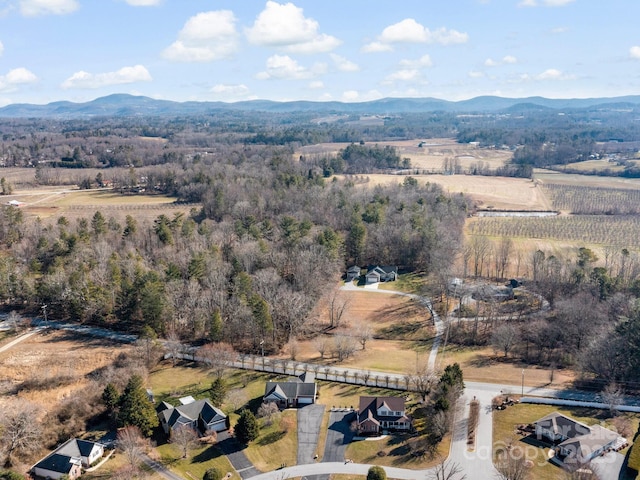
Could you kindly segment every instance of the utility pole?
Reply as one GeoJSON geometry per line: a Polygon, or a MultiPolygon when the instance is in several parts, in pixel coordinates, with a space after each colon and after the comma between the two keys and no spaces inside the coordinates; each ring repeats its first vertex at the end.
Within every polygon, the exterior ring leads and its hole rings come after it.
{"type": "Polygon", "coordinates": [[[262,360],[262,364],[263,372],[265,367],[264,352],[264,340],[261,340],[260,342],[261,350],[262,360]]]}

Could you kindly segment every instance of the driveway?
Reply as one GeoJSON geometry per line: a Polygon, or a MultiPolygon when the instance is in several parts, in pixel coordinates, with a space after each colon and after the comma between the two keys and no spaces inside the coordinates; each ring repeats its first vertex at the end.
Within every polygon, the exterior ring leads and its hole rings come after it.
{"type": "Polygon", "coordinates": [[[226,431],[222,431],[217,433],[218,446],[227,457],[231,464],[241,477],[243,480],[260,474],[261,472],[254,467],[243,452],[240,443],[226,431]]]}
{"type": "Polygon", "coordinates": [[[312,404],[298,409],[297,414],[297,418],[298,426],[297,428],[298,438],[297,465],[315,463],[314,455],[315,456],[325,407],[324,405],[312,404]]]}
{"type": "Polygon", "coordinates": [[[354,412],[331,412],[325,447],[325,450],[322,462],[344,462],[345,458],[345,453],[347,445],[353,440],[354,434],[351,430],[350,425],[353,420],[354,412]]]}

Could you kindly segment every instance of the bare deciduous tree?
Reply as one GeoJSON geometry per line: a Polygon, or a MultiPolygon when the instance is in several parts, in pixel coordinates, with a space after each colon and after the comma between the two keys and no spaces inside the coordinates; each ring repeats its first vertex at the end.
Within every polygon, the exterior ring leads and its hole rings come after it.
{"type": "Polygon", "coordinates": [[[341,324],[349,306],[349,299],[339,294],[339,293],[336,289],[332,294],[329,300],[329,328],[338,328],[341,324]]]}
{"type": "Polygon", "coordinates": [[[362,346],[362,350],[365,350],[367,342],[373,338],[373,332],[371,327],[368,323],[364,322],[359,322],[355,327],[354,332],[354,336],[360,344],[362,346]]]}
{"type": "Polygon", "coordinates": [[[219,342],[217,343],[209,343],[198,349],[197,356],[203,358],[205,362],[209,365],[215,378],[221,378],[225,375],[226,370],[233,366],[234,361],[236,361],[237,355],[232,346],[226,343],[219,342]]]}
{"type": "Polygon", "coordinates": [[[128,426],[118,430],[117,441],[117,446],[124,454],[128,462],[132,469],[137,470],[140,460],[140,458],[146,450],[147,446],[147,441],[143,436],[138,427],[132,426],[128,426]]]}
{"type": "Polygon", "coordinates": [[[495,465],[497,472],[497,478],[501,480],[526,480],[529,476],[529,470],[526,459],[522,450],[518,447],[511,446],[509,449],[505,449],[499,454],[498,459],[495,465]]]}
{"type": "Polygon", "coordinates": [[[350,357],[354,353],[355,349],[355,343],[354,338],[350,336],[345,334],[337,334],[334,336],[333,347],[333,354],[337,357],[338,361],[342,361],[346,358],[350,357]]]}
{"type": "Polygon", "coordinates": [[[187,458],[190,450],[197,444],[198,436],[197,432],[194,429],[187,425],[182,425],[171,430],[171,442],[178,447],[179,447],[182,453],[182,458],[187,458]]]}
{"type": "Polygon", "coordinates": [[[623,402],[624,397],[623,392],[619,385],[613,382],[607,385],[602,392],[602,397],[604,402],[608,405],[611,416],[617,416],[618,408],[623,402]]]}
{"type": "Polygon", "coordinates": [[[39,448],[42,440],[42,429],[38,420],[37,422],[38,410],[36,406],[21,401],[19,405],[17,404],[11,406],[3,413],[3,417],[0,421],[0,448],[5,456],[5,464],[11,467],[15,457],[33,452],[39,448]]]}
{"type": "Polygon", "coordinates": [[[329,341],[327,337],[323,336],[320,336],[315,339],[314,338],[313,344],[317,351],[319,352],[321,359],[324,359],[326,353],[329,347],[329,341]]]}
{"type": "Polygon", "coordinates": [[[431,469],[430,473],[427,478],[430,480],[466,480],[467,476],[463,472],[463,470],[459,464],[450,460],[445,459],[440,463],[431,469]]]}
{"type": "Polygon", "coordinates": [[[491,340],[494,349],[502,352],[506,358],[519,337],[518,329],[513,325],[509,323],[505,323],[495,328],[492,335],[491,340]]]}
{"type": "Polygon", "coordinates": [[[280,411],[278,407],[275,402],[263,402],[258,409],[257,414],[258,418],[264,418],[264,422],[266,426],[272,425],[279,415],[280,411]]]}

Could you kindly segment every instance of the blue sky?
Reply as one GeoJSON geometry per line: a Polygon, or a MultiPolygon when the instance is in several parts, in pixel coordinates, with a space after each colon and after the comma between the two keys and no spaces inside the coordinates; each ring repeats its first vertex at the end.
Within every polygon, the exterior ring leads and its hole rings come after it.
{"type": "Polygon", "coordinates": [[[46,103],[59,100],[85,101],[113,93],[127,93],[179,101],[234,101],[251,99],[336,101],[357,102],[386,97],[431,97],[458,100],[484,95],[519,97],[538,95],[554,98],[577,98],[640,94],[640,1],[634,0],[304,0],[284,1],[230,0],[0,0],[0,106],[12,103],[46,103]]]}

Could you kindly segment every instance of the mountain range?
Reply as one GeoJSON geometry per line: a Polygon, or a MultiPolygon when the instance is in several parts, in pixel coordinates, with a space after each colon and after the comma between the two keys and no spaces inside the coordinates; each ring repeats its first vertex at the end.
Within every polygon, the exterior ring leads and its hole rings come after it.
{"type": "Polygon", "coordinates": [[[437,112],[464,113],[492,113],[539,110],[555,110],[598,109],[610,110],[623,109],[632,109],[640,107],[640,96],[628,96],[604,98],[572,99],[551,99],[542,97],[508,98],[493,96],[482,96],[460,101],[450,101],[434,98],[385,98],[368,102],[354,103],[299,101],[280,102],[264,100],[254,100],[231,103],[219,102],[181,102],[153,99],[149,97],[124,94],[114,94],[83,103],[60,101],[43,105],[29,104],[11,104],[0,108],[0,118],[86,118],[104,116],[168,116],[202,114],[212,113],[216,111],[258,111],[279,113],[298,112],[311,112],[325,114],[357,114],[386,115],[404,113],[437,112]]]}

